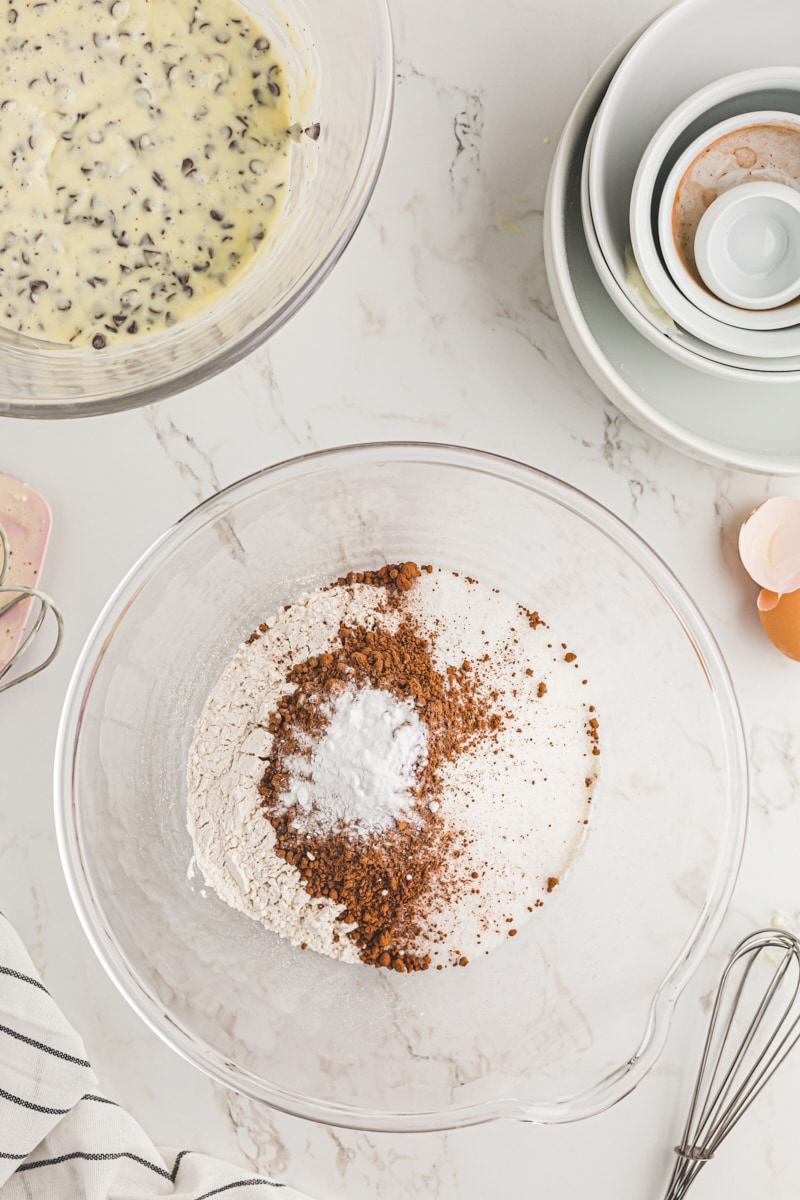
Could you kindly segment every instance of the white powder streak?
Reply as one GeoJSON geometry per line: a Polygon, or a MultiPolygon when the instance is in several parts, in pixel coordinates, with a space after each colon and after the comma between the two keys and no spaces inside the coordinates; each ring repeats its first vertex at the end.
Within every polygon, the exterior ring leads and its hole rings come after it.
{"type": "Polygon", "coordinates": [[[297,804],[305,811],[294,823],[294,828],[303,833],[322,832],[347,824],[359,836],[391,829],[399,818],[415,819],[410,809],[419,772],[427,760],[427,733],[411,701],[401,702],[388,691],[372,688],[343,692],[327,711],[331,721],[307,758],[294,754],[286,763],[292,777],[289,789],[278,798],[286,805],[297,804]]]}

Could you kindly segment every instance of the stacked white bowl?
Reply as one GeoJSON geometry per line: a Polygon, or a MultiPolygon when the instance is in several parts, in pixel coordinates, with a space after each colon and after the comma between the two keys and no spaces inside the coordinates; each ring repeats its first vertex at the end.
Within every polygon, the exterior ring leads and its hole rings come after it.
{"type": "Polygon", "coordinates": [[[713,81],[680,102],[652,134],[634,168],[621,171],[617,152],[620,126],[633,99],[626,88],[609,87],[594,123],[583,163],[582,216],[590,254],[611,298],[646,336],[667,335],[659,344],[679,359],[709,373],[736,377],[745,372],[791,373],[800,379],[800,68],[777,66],[740,71],[713,81]]]}
{"type": "Polygon", "coordinates": [[[783,473],[800,473],[800,3],[788,0],[681,0],[613,53],[584,92],[565,131],[553,166],[545,226],[545,248],[550,282],[559,315],[578,356],[608,396],[649,430],[695,455],[717,463],[783,473]]]}

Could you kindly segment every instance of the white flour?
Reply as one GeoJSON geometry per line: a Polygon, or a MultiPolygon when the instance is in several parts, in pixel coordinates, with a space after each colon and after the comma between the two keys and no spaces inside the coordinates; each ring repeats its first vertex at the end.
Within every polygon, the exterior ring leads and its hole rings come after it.
{"type": "Polygon", "coordinates": [[[260,639],[241,646],[217,683],[201,715],[188,762],[188,827],[194,841],[196,861],[207,884],[214,888],[220,898],[291,941],[351,962],[359,961],[357,948],[346,936],[334,942],[334,934],[351,928],[336,921],[343,907],[330,900],[310,898],[297,871],[274,852],[275,835],[260,806],[259,784],[272,741],[264,726],[279,697],[289,691],[285,679],[292,665],[328,650],[343,622],[353,625],[372,619],[384,596],[379,588],[335,588],[305,596],[267,621],[268,630],[260,639]]]}
{"type": "MultiPolygon", "coordinates": [[[[430,944],[417,948],[437,965],[486,952],[524,922],[569,867],[585,834],[597,763],[588,734],[590,688],[548,628],[533,628],[512,598],[444,571],[421,576],[406,597],[406,610],[437,637],[433,660],[439,670],[470,660],[497,697],[495,704],[504,715],[504,727],[490,745],[480,744],[444,768],[441,813],[454,829],[467,833],[467,849],[460,862],[460,874],[479,881],[430,916],[430,944]]],[[[261,808],[258,786],[272,742],[265,727],[280,698],[291,689],[284,681],[292,665],[333,647],[340,624],[370,626],[384,599],[383,589],[358,584],[312,593],[270,619],[261,638],[240,648],[216,685],[200,717],[188,767],[188,824],[202,876],[222,899],[292,942],[353,963],[359,960],[358,947],[344,934],[353,927],[336,920],[343,907],[328,899],[310,898],[297,871],[275,852],[275,835],[261,808]]],[[[407,787],[409,764],[423,752],[410,705],[366,699],[388,693],[366,690],[360,703],[342,703],[327,731],[335,737],[354,718],[348,750],[354,773],[346,796],[328,793],[331,815],[352,815],[356,804],[365,823],[393,820],[407,787]],[[403,751],[388,765],[386,734],[394,727],[406,740],[403,751]],[[377,724],[381,741],[369,744],[377,724]]],[[[322,738],[306,778],[293,778],[292,797],[320,804],[334,762],[322,738]]],[[[381,622],[394,628],[399,617],[390,613],[381,622]]]]}

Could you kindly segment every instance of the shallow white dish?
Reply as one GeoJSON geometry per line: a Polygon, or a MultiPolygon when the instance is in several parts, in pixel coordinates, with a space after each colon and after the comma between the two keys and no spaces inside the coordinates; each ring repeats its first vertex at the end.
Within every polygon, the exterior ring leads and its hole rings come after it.
{"type": "MultiPolygon", "coordinates": [[[[630,243],[628,206],[638,165],[653,134],[676,107],[704,86],[740,70],[779,67],[785,70],[800,67],[800,7],[795,0],[766,0],[756,5],[749,0],[683,0],[660,15],[638,38],[611,80],[597,114],[593,150],[589,166],[591,208],[600,243],[612,273],[624,288],[625,274],[624,249],[630,243]]],[[[693,129],[688,141],[702,130],[693,129]]],[[[721,113],[714,120],[733,114],[721,113]]]]}
{"type": "MultiPolygon", "coordinates": [[[[662,194],[664,203],[659,205],[658,240],[654,231],[651,215],[655,164],[643,159],[644,169],[637,173],[630,204],[630,232],[636,262],[649,289],[658,302],[680,326],[710,347],[729,352],[738,352],[756,359],[795,357],[800,353],[800,327],[771,329],[736,328],[719,315],[720,311],[730,314],[730,307],[721,301],[713,303],[715,316],[698,307],[704,291],[696,284],[694,290],[702,295],[690,299],[681,289],[662,261],[658,241],[662,242],[664,260],[677,269],[679,258],[676,250],[670,255],[669,246],[663,239],[667,233],[672,244],[671,219],[672,204],[671,195],[676,189],[684,172],[706,145],[736,129],[741,118],[736,116],[714,126],[699,137],[679,156],[668,177],[662,194]]],[[[767,113],[749,113],[747,124],[767,123],[767,113]]],[[[690,278],[684,268],[682,273],[688,283],[690,278]]],[[[708,293],[709,307],[715,299],[708,293]]]]}
{"type": "Polygon", "coordinates": [[[773,310],[770,315],[775,322],[781,317],[781,327],[800,315],[797,301],[800,294],[800,189],[780,183],[754,180],[718,196],[702,216],[696,228],[693,247],[698,272],[706,285],[729,305],[761,314],[766,310],[773,310]]]}
{"type": "Polygon", "coordinates": [[[654,298],[650,301],[642,292],[638,293],[628,285],[623,290],[606,262],[593,224],[589,201],[587,161],[592,154],[593,129],[589,133],[584,153],[581,175],[581,206],[584,236],[595,270],[607,293],[624,317],[639,333],[656,347],[693,370],[705,372],[718,378],[746,382],[756,376],[760,381],[800,379],[800,356],[757,360],[724,350],[716,350],[675,324],[666,312],[653,312],[654,298]]]}
{"type": "Polygon", "coordinates": [[[590,128],[614,72],[632,41],[628,39],[603,63],[583,93],[565,127],[553,163],[545,207],[544,244],[547,273],[557,312],[572,348],[594,382],[631,420],[670,446],[712,465],[780,475],[800,475],[800,386],[791,378],[724,381],[706,376],[654,348],[611,304],[590,258],[580,215],[580,180],[582,160],[590,128]]]}

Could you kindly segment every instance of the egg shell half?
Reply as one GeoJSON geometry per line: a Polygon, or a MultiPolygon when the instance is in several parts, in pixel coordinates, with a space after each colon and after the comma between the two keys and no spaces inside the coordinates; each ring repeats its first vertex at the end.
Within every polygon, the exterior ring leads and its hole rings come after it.
{"type": "Polygon", "coordinates": [[[800,498],[774,497],[765,502],[751,513],[741,527],[739,537],[739,551],[742,562],[749,575],[763,588],[779,594],[789,593],[800,587],[800,498]]]}

